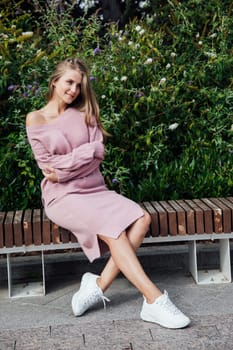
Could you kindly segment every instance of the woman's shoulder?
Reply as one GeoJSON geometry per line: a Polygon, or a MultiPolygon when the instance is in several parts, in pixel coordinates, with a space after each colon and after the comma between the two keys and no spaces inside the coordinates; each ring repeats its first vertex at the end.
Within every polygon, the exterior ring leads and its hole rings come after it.
{"type": "Polygon", "coordinates": [[[34,110],[36,111],[29,112],[26,117],[26,126],[42,125],[46,123],[45,117],[44,116],[41,110],[34,110]]]}

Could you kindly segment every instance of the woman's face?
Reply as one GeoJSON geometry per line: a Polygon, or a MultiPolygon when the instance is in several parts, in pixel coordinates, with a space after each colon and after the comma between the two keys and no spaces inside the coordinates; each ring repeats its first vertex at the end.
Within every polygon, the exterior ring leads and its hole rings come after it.
{"type": "Polygon", "coordinates": [[[54,89],[53,97],[59,98],[59,102],[62,102],[66,104],[70,104],[77,98],[80,93],[81,89],[81,85],[82,77],[81,73],[76,70],[70,69],[66,69],[64,73],[58,80],[53,83],[54,89]]]}

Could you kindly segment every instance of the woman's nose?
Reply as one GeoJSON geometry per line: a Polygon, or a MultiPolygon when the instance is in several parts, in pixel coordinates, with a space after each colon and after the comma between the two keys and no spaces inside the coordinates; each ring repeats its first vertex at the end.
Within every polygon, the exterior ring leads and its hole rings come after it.
{"type": "Polygon", "coordinates": [[[72,85],[71,87],[71,91],[74,92],[76,92],[77,88],[76,89],[76,85],[72,85]]]}

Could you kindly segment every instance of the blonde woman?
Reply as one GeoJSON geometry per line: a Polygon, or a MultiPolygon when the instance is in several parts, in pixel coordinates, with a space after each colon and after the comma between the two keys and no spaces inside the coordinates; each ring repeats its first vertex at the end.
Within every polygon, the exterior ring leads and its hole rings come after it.
{"type": "Polygon", "coordinates": [[[67,59],[57,65],[49,83],[49,95],[47,103],[39,110],[31,112],[26,116],[26,128],[29,141],[36,161],[44,176],[41,184],[42,200],[47,216],[56,224],[69,230],[75,235],[88,259],[92,262],[106,252],[110,250],[110,257],[100,276],[87,272],[82,278],[80,288],[72,297],[72,309],[75,316],[80,316],[98,302],[108,300],[103,294],[121,271],[124,275],[142,294],[144,299],[140,315],[144,321],[153,322],[168,328],[184,328],[191,322],[170,300],[166,291],[163,294],[145,273],[136,255],[135,251],[141,244],[150,224],[150,216],[135,202],[113,191],[107,189],[99,168],[101,162],[104,158],[104,151],[103,136],[105,132],[100,121],[98,104],[94,93],[91,87],[86,66],[80,59],[67,59]]]}

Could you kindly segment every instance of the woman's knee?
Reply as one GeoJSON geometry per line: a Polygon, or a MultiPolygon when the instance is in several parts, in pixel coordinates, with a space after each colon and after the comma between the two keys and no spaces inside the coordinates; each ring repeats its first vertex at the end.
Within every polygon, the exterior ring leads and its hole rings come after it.
{"type": "Polygon", "coordinates": [[[126,231],[121,232],[117,238],[108,237],[100,234],[98,234],[98,238],[103,241],[109,246],[113,243],[117,241],[128,240],[128,238],[126,234],[126,231]]]}
{"type": "Polygon", "coordinates": [[[143,210],[144,214],[144,215],[137,220],[129,229],[127,232],[130,236],[132,239],[132,237],[136,237],[141,241],[143,240],[147,232],[148,232],[151,221],[151,217],[150,216],[147,212],[143,210]]]}
{"type": "Polygon", "coordinates": [[[143,224],[143,226],[144,226],[146,230],[148,230],[151,222],[151,217],[149,213],[147,211],[143,210],[144,214],[140,219],[141,220],[141,224],[143,224]]]}

